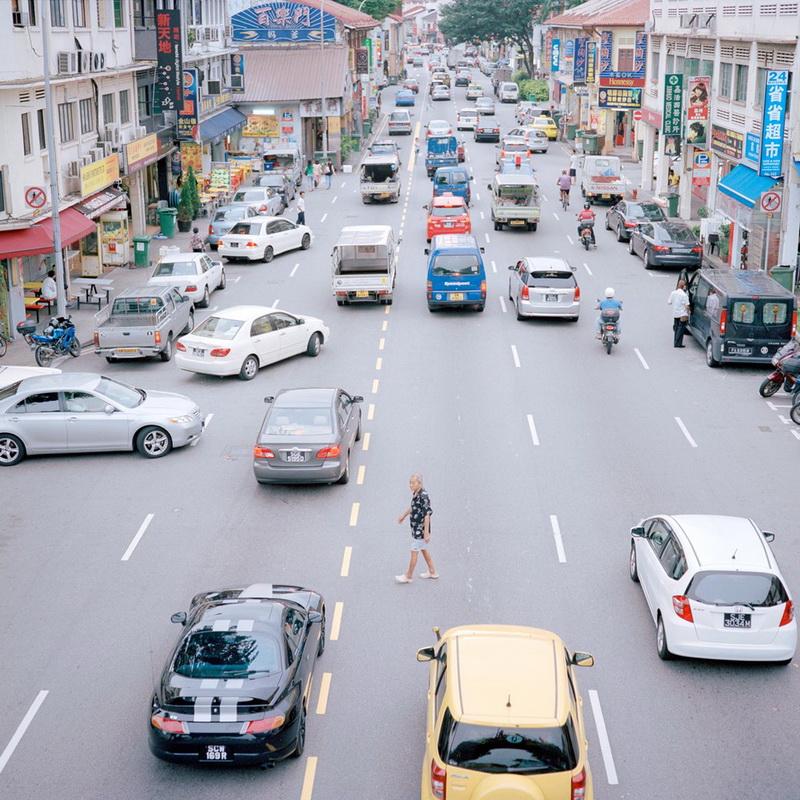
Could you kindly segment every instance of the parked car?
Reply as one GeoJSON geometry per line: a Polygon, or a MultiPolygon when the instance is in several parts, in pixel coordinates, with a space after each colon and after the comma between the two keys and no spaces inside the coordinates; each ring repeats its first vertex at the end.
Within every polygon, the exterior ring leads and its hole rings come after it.
{"type": "Polygon", "coordinates": [[[522,138],[526,141],[530,151],[543,153],[548,151],[549,147],[549,141],[546,134],[540,129],[526,125],[511,130],[508,135],[522,138]]]}
{"type": "Polygon", "coordinates": [[[793,601],[769,544],[775,535],[762,531],[751,519],[717,515],[660,515],[644,519],[632,529],[629,568],[631,580],[640,584],[655,627],[658,657],[668,659],[675,655],[695,658],[790,663],[796,651],[797,631],[793,601]]]}
{"type": "Polygon", "coordinates": [[[208,307],[210,295],[214,290],[226,288],[226,276],[222,263],[211,259],[204,253],[188,252],[184,253],[171,253],[164,256],[157,264],[147,286],[173,286],[182,294],[192,299],[195,305],[203,308],[208,307]]]}
{"type": "Polygon", "coordinates": [[[297,188],[289,175],[285,174],[271,172],[267,172],[259,175],[254,181],[254,185],[260,187],[268,187],[280,195],[284,211],[287,208],[297,192],[297,188]]]}
{"type": "Polygon", "coordinates": [[[484,92],[483,88],[480,84],[474,83],[470,83],[466,89],[466,100],[476,100],[479,98],[484,96],[484,92]]]}
{"type": "Polygon", "coordinates": [[[274,483],[349,483],[351,454],[362,435],[361,408],[363,397],[351,394],[339,388],[318,388],[284,389],[273,397],[264,398],[270,405],[259,432],[253,452],[253,469],[256,480],[261,484],[274,483]]]}
{"type": "Polygon", "coordinates": [[[195,402],[180,394],[138,389],[96,373],[64,373],[23,379],[0,390],[0,466],[13,466],[29,455],[41,455],[88,452],[130,451],[135,449],[146,458],[158,458],[197,439],[202,433],[204,416],[195,402]]]}
{"type": "Polygon", "coordinates": [[[479,116],[490,116],[495,115],[496,112],[495,103],[493,99],[489,97],[480,97],[475,102],[475,107],[479,116]]]}
{"type": "Polygon", "coordinates": [[[404,134],[411,135],[413,131],[410,113],[406,111],[391,111],[388,117],[388,131],[389,135],[395,135],[404,134]]]}
{"type": "Polygon", "coordinates": [[[631,232],[643,222],[665,222],[667,219],[662,208],[656,202],[642,201],[622,200],[607,210],[605,217],[605,229],[614,231],[619,242],[630,240],[631,232]]]}
{"type": "Polygon", "coordinates": [[[475,108],[466,108],[458,111],[456,125],[457,130],[474,130],[478,113],[475,108]]]}
{"type": "Polygon", "coordinates": [[[208,234],[205,239],[205,245],[213,250],[217,249],[220,237],[226,233],[238,222],[257,215],[257,213],[254,208],[244,205],[225,205],[218,207],[213,216],[208,228],[208,234]]]}
{"type": "Polygon", "coordinates": [[[62,372],[59,368],[45,367],[8,366],[2,365],[0,368],[0,390],[28,377],[38,377],[48,375],[60,374],[62,372]]]}
{"type": "Polygon", "coordinates": [[[237,223],[230,232],[220,239],[218,253],[230,262],[245,260],[260,260],[269,263],[275,255],[294,249],[308,250],[313,240],[311,229],[305,225],[299,225],[289,220],[271,216],[258,216],[243,222],[237,223]]]}
{"type": "Polygon", "coordinates": [[[434,83],[431,87],[430,96],[432,101],[448,101],[451,99],[451,95],[449,87],[443,83],[434,83]]]}
{"type": "Polygon", "coordinates": [[[284,206],[280,195],[270,188],[261,186],[263,187],[250,187],[237,191],[234,195],[232,201],[232,205],[245,205],[253,209],[257,215],[279,215],[283,210],[284,206]]]}
{"type": "Polygon", "coordinates": [[[564,317],[576,323],[579,318],[581,293],[575,275],[575,269],[565,259],[545,256],[543,257],[527,257],[508,267],[509,272],[508,299],[513,303],[518,321],[530,317],[564,317]]]}
{"type": "Polygon", "coordinates": [[[295,585],[264,582],[248,586],[204,592],[192,598],[188,611],[172,614],[171,621],[184,626],[156,685],[149,710],[149,746],[153,755],[162,760],[181,763],[260,764],[302,755],[305,746],[308,705],[317,659],[324,653],[326,637],[326,612],[324,598],[314,590],[295,585]]]}
{"type": "Polygon", "coordinates": [[[547,136],[548,140],[553,141],[557,140],[558,134],[558,129],[553,119],[547,116],[539,115],[529,119],[528,125],[543,132],[547,136]]]}
{"type": "Polygon", "coordinates": [[[403,89],[411,90],[416,95],[419,91],[419,81],[415,78],[406,78],[401,85],[403,89]]]}
{"type": "Polygon", "coordinates": [[[409,89],[399,89],[395,96],[395,104],[397,107],[410,106],[415,106],[416,93],[409,89]]]}
{"type": "Polygon", "coordinates": [[[207,318],[177,343],[176,363],[182,369],[196,373],[224,376],[237,375],[243,380],[252,380],[260,368],[301,353],[314,357],[318,356],[322,344],[328,340],[330,331],[323,321],[314,317],[301,317],[275,308],[251,305],[243,305],[217,311],[207,318]]]}
{"type": "Polygon", "coordinates": [[[646,270],[658,266],[686,266],[700,268],[702,261],[702,246],[691,228],[686,223],[668,221],[666,222],[650,222],[642,223],[632,230],[629,242],[629,253],[642,257],[646,270]]]}

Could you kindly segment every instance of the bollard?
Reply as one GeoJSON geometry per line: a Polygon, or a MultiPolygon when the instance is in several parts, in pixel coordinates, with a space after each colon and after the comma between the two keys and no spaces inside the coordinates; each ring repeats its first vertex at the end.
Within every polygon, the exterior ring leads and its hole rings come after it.
{"type": "Polygon", "coordinates": [[[638,188],[634,187],[632,190],[632,200],[636,202],[638,195],[638,188]]]}

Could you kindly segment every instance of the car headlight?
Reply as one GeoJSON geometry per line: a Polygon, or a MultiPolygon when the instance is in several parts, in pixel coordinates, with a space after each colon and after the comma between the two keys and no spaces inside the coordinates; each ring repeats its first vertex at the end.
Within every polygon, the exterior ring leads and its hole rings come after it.
{"type": "Polygon", "coordinates": [[[185,424],[190,423],[194,421],[192,415],[184,415],[180,416],[168,418],[168,422],[176,424],[185,424]]]}

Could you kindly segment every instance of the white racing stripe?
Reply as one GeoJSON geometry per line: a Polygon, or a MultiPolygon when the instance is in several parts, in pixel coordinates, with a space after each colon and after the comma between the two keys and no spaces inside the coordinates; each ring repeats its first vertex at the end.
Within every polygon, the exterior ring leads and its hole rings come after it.
{"type": "Polygon", "coordinates": [[[193,721],[197,723],[212,722],[212,697],[199,697],[195,699],[193,721]]]}
{"type": "Polygon", "coordinates": [[[558,520],[556,515],[550,515],[550,522],[555,542],[559,563],[565,563],[566,561],[562,538],[559,525],[558,520]]]}
{"type": "Polygon", "coordinates": [[[695,448],[699,446],[697,444],[688,431],[688,430],[683,422],[678,416],[674,418],[678,425],[691,446],[695,448]]]}
{"type": "Polygon", "coordinates": [[[49,693],[48,690],[41,690],[29,708],[12,737],[0,756],[0,772],[1,774],[7,764],[39,709],[49,693]]]}
{"type": "Polygon", "coordinates": [[[237,722],[237,717],[238,697],[221,697],[219,705],[219,722],[237,722]]]}
{"type": "Polygon", "coordinates": [[[596,690],[589,690],[589,694],[599,739],[609,785],[618,785],[618,778],[608,736],[600,703],[598,694],[596,690]]]}

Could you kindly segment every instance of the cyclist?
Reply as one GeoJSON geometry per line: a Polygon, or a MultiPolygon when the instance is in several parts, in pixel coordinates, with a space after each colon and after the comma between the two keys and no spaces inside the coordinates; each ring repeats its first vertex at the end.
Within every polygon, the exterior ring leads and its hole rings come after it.
{"type": "Polygon", "coordinates": [[[560,198],[565,208],[569,203],[569,194],[571,186],[571,180],[566,170],[562,170],[561,174],[557,180],[557,185],[560,190],[560,198]]]}

